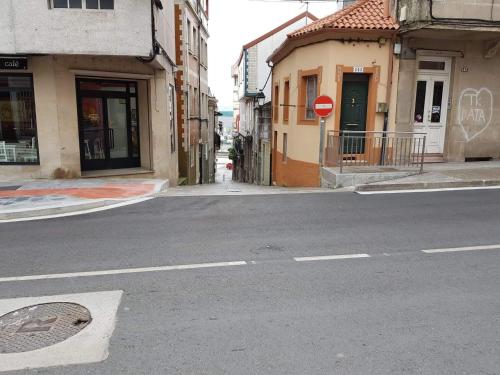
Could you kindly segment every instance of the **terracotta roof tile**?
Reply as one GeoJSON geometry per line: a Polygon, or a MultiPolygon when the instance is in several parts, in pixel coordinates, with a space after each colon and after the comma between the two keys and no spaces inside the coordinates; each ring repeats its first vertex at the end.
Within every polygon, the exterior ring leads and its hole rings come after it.
{"type": "Polygon", "coordinates": [[[294,32],[288,34],[288,38],[293,38],[324,29],[347,29],[370,30],[397,30],[400,26],[390,17],[384,16],[384,4],[383,0],[358,0],[356,3],[324,18],[318,20],[294,32]]]}

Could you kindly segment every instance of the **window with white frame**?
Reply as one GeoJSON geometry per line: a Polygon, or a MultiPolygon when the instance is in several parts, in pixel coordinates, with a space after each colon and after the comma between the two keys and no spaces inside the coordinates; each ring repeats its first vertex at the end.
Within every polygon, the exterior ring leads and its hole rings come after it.
{"type": "Polygon", "coordinates": [[[50,4],[52,8],[57,9],[63,8],[76,9],[89,9],[114,10],[114,0],[50,0],[50,4]]]}

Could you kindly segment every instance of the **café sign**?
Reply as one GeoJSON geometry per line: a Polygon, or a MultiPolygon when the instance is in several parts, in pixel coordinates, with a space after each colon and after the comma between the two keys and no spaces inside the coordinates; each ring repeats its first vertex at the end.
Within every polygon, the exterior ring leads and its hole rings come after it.
{"type": "Polygon", "coordinates": [[[0,57],[0,70],[25,70],[29,67],[28,66],[27,58],[23,57],[0,57]]]}

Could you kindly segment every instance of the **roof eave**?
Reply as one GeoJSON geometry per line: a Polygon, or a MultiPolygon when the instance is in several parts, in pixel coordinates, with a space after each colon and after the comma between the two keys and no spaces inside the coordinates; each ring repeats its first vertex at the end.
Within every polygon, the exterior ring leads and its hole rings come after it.
{"type": "Polygon", "coordinates": [[[270,55],[266,61],[274,64],[275,65],[285,58],[297,48],[329,40],[354,40],[359,39],[358,36],[369,35],[377,35],[377,37],[391,37],[398,33],[398,29],[354,29],[350,28],[342,29],[330,29],[326,28],[293,37],[289,37],[270,55]],[[349,39],[345,37],[349,35],[349,39]],[[354,34],[357,37],[353,37],[354,34]]]}

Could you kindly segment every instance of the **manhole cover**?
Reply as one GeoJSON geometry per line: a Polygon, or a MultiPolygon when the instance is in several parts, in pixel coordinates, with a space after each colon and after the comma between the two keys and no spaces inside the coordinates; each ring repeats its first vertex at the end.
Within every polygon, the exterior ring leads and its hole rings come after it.
{"type": "Polygon", "coordinates": [[[90,312],[84,307],[80,305],[72,303],[48,303],[25,307],[11,312],[0,317],[0,353],[16,353],[32,351],[53,345],[63,341],[75,335],[89,325],[92,319],[90,312]]]}

